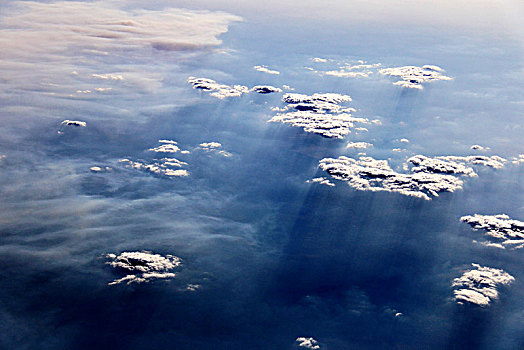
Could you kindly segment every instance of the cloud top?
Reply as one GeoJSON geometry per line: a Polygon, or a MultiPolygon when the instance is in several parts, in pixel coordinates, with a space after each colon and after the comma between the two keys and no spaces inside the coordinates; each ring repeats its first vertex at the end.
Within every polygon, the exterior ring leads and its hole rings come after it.
{"type": "Polygon", "coordinates": [[[487,306],[493,301],[497,299],[499,294],[498,287],[511,284],[516,279],[512,276],[502,270],[488,267],[484,267],[478,264],[472,263],[472,269],[467,271],[460,277],[454,279],[452,285],[455,289],[454,292],[455,300],[459,303],[469,303],[483,307],[487,306]]]}
{"type": "Polygon", "coordinates": [[[394,85],[398,85],[406,88],[423,89],[422,83],[444,80],[451,80],[453,78],[443,75],[444,70],[438,66],[430,65],[424,65],[423,67],[411,66],[406,66],[380,69],[378,73],[388,76],[400,77],[401,80],[394,83],[394,85]]]}
{"type": "Polygon", "coordinates": [[[172,271],[181,264],[181,259],[172,255],[168,255],[164,256],[147,251],[134,252],[123,252],[119,255],[113,254],[107,254],[106,257],[111,260],[106,263],[116,269],[125,272],[126,276],[115,280],[109,283],[110,286],[126,282],[126,284],[148,282],[155,279],[164,279],[176,277],[172,271]]]}
{"type": "Polygon", "coordinates": [[[492,240],[491,244],[502,248],[508,246],[514,249],[519,249],[524,247],[524,222],[512,219],[507,214],[491,215],[485,215],[475,214],[471,216],[470,215],[461,217],[460,220],[466,223],[476,230],[483,230],[488,237],[492,240]]]}

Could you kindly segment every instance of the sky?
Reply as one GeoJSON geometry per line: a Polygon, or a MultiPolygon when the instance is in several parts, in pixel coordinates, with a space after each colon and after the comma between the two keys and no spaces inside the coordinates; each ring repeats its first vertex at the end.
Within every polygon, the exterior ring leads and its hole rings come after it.
{"type": "Polygon", "coordinates": [[[0,255],[0,348],[34,349],[93,348],[269,349],[419,349],[513,349],[523,347],[523,261],[519,240],[524,238],[523,40],[523,6],[517,1],[488,0],[455,2],[367,1],[238,2],[197,0],[148,2],[134,1],[0,1],[0,255]],[[254,86],[270,87],[265,94],[254,86]]]}

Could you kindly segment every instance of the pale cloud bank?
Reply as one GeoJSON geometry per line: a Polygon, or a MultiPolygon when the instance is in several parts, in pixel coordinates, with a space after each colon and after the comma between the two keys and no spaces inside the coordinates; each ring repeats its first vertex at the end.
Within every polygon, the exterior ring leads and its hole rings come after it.
{"type": "Polygon", "coordinates": [[[306,183],[315,183],[332,187],[336,186],[335,185],[334,183],[330,182],[328,178],[324,177],[318,177],[310,180],[307,180],[306,183]]]}
{"type": "Polygon", "coordinates": [[[155,279],[166,279],[176,277],[172,271],[181,264],[181,259],[172,255],[168,255],[164,256],[147,251],[139,252],[123,252],[119,255],[113,254],[107,254],[106,257],[111,260],[106,263],[116,269],[124,271],[128,275],[110,282],[109,285],[116,285],[124,282],[127,284],[148,282],[155,279]]]}
{"type": "Polygon", "coordinates": [[[370,157],[360,157],[359,160],[343,156],[336,158],[325,158],[319,161],[319,167],[330,174],[335,179],[347,182],[349,186],[355,189],[365,191],[383,191],[400,193],[407,196],[411,196],[429,200],[433,197],[437,197],[439,192],[452,192],[462,188],[463,181],[456,177],[444,174],[426,173],[421,172],[412,174],[398,173],[391,168],[386,160],[376,160],[370,157]]]}
{"type": "Polygon", "coordinates": [[[452,80],[452,78],[441,74],[445,71],[438,66],[430,65],[424,65],[423,67],[411,66],[405,66],[401,67],[380,69],[379,73],[383,75],[392,76],[397,76],[402,79],[393,84],[408,88],[423,89],[422,83],[424,83],[442,80],[452,80]]]}
{"type": "Polygon", "coordinates": [[[499,297],[498,287],[511,284],[516,279],[512,276],[502,270],[488,267],[484,267],[478,264],[473,263],[472,265],[473,269],[467,271],[460,277],[454,279],[452,285],[455,289],[454,292],[455,300],[461,304],[465,302],[484,307],[488,305],[499,297]]]}
{"type": "Polygon", "coordinates": [[[479,242],[484,245],[501,248],[510,247],[514,249],[519,249],[524,247],[524,222],[512,219],[507,214],[491,215],[485,215],[475,214],[472,216],[463,216],[460,220],[468,224],[475,230],[485,230],[485,235],[495,242],[479,242]]]}
{"type": "Polygon", "coordinates": [[[349,133],[356,123],[369,123],[368,119],[352,117],[351,113],[356,109],[340,106],[340,103],[351,102],[351,96],[334,93],[329,93],[308,95],[293,93],[288,93],[283,96],[283,100],[287,105],[284,109],[276,109],[287,113],[278,113],[267,122],[279,122],[303,128],[305,132],[315,133],[330,138],[337,138],[341,139],[349,133]],[[291,112],[285,112],[291,110],[291,112]]]}
{"type": "Polygon", "coordinates": [[[167,7],[161,11],[125,9],[118,6],[119,2],[107,1],[84,2],[78,1],[58,1],[53,3],[29,1],[14,1],[3,7],[0,17],[0,46],[2,50],[0,57],[0,72],[2,76],[0,91],[44,92],[62,97],[73,96],[75,92],[108,91],[111,87],[94,85],[88,78],[113,84],[126,80],[134,90],[141,88],[145,91],[162,85],[162,65],[140,64],[149,62],[156,52],[168,52],[186,57],[196,52],[213,48],[222,43],[217,37],[226,32],[230,23],[241,18],[222,12],[195,11],[167,7]],[[125,64],[126,72],[119,71],[126,61],[133,64],[125,64]],[[121,57],[118,66],[114,57],[121,57]]]}
{"type": "Polygon", "coordinates": [[[298,346],[303,348],[308,349],[316,350],[320,349],[320,344],[319,346],[318,341],[311,337],[305,338],[307,337],[299,337],[295,340],[298,344],[298,346]]]}
{"type": "Polygon", "coordinates": [[[347,149],[365,149],[374,146],[370,143],[364,142],[348,142],[346,146],[347,149]]]}
{"type": "Polygon", "coordinates": [[[263,65],[256,65],[258,66],[254,66],[253,69],[258,70],[256,71],[267,73],[267,74],[278,75],[280,74],[280,72],[275,70],[269,69],[267,66],[263,65]]]}

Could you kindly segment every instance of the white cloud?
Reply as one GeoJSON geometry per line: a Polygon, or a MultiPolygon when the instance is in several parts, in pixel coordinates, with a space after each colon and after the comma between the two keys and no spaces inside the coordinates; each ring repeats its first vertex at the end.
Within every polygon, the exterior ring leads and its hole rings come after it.
{"type": "Polygon", "coordinates": [[[491,167],[497,169],[503,168],[507,160],[499,156],[494,155],[490,157],[486,156],[476,155],[470,156],[440,156],[435,158],[438,159],[448,161],[469,163],[475,165],[481,165],[491,167]]]}
{"type": "Polygon", "coordinates": [[[512,160],[512,164],[516,164],[517,165],[523,163],[524,163],[524,154],[520,154],[516,157],[513,157],[512,160]]]}
{"type": "Polygon", "coordinates": [[[335,184],[331,182],[325,177],[318,177],[310,180],[307,180],[306,183],[316,183],[333,187],[335,186],[335,184]]]}
{"type": "Polygon", "coordinates": [[[472,150],[474,150],[483,151],[490,150],[490,147],[484,147],[480,145],[473,145],[469,148],[472,150]]]}
{"type": "Polygon", "coordinates": [[[491,215],[485,215],[475,214],[472,216],[463,216],[460,220],[468,224],[476,230],[479,229],[486,231],[485,235],[497,242],[480,243],[488,246],[496,246],[500,248],[509,247],[516,249],[524,248],[524,222],[512,219],[507,214],[491,215]]]}
{"type": "Polygon", "coordinates": [[[484,307],[488,305],[494,300],[498,299],[498,286],[502,284],[502,286],[511,284],[515,280],[515,278],[502,270],[488,267],[483,267],[478,264],[472,263],[473,269],[467,271],[459,278],[454,278],[452,285],[455,289],[454,291],[455,299],[458,303],[463,303],[465,302],[478,305],[484,307]]]}
{"type": "Polygon", "coordinates": [[[337,158],[324,158],[319,163],[319,167],[330,174],[334,178],[338,180],[345,181],[352,187],[358,190],[367,191],[383,191],[394,192],[409,196],[430,200],[431,196],[436,197],[438,193],[443,191],[452,192],[462,188],[463,181],[453,176],[440,174],[426,173],[403,174],[393,171],[386,160],[376,160],[370,157],[362,157],[357,160],[343,156],[337,158]]]}
{"type": "Polygon", "coordinates": [[[371,147],[373,147],[374,146],[370,143],[364,142],[348,142],[346,146],[347,149],[363,149],[371,147]]]}
{"type": "Polygon", "coordinates": [[[298,337],[296,340],[297,343],[299,343],[298,346],[301,347],[308,349],[316,350],[320,349],[320,344],[319,346],[318,341],[311,337],[308,338],[304,337],[298,337]]]}
{"type": "Polygon", "coordinates": [[[442,74],[443,69],[437,66],[430,65],[426,65],[422,67],[412,66],[407,66],[401,67],[380,69],[379,73],[383,75],[396,76],[400,77],[402,80],[395,82],[394,85],[398,85],[403,87],[421,89],[423,88],[422,83],[443,80],[452,80],[452,78],[442,74]]]}
{"type": "Polygon", "coordinates": [[[282,92],[282,89],[275,87],[267,85],[258,85],[256,86],[255,86],[250,90],[261,94],[273,93],[282,92]]]}
{"type": "Polygon", "coordinates": [[[280,73],[279,71],[273,70],[268,68],[268,67],[264,65],[260,66],[258,65],[253,67],[255,70],[269,74],[275,75],[279,75],[280,73]]]}
{"type": "Polygon", "coordinates": [[[213,80],[212,79],[202,78],[189,77],[187,81],[192,84],[194,89],[201,89],[207,91],[212,91],[210,95],[218,98],[223,99],[227,97],[238,97],[245,93],[248,93],[249,91],[248,87],[240,85],[228,86],[230,85],[220,84],[213,80]]]}
{"type": "Polygon", "coordinates": [[[70,120],[65,120],[61,122],[61,125],[67,126],[80,127],[86,127],[87,125],[88,124],[84,121],[70,120]]]}
{"type": "Polygon", "coordinates": [[[436,158],[431,158],[421,155],[417,155],[409,158],[407,161],[416,166],[411,169],[411,171],[416,172],[437,173],[448,174],[453,174],[464,175],[472,177],[476,177],[477,175],[471,167],[467,167],[462,163],[455,162],[451,160],[444,160],[436,158]]]}
{"type": "Polygon", "coordinates": [[[204,142],[199,145],[199,148],[207,152],[215,152],[226,157],[231,157],[232,155],[231,153],[226,151],[222,149],[222,144],[218,142],[204,142]]]}
{"type": "Polygon", "coordinates": [[[277,114],[271,118],[268,122],[280,122],[290,124],[296,127],[301,127],[307,132],[319,134],[325,137],[334,138],[342,138],[349,134],[355,123],[369,123],[368,119],[352,117],[351,113],[356,109],[339,106],[340,103],[352,101],[350,96],[336,93],[329,93],[308,95],[293,93],[288,93],[283,96],[283,101],[288,105],[284,108],[275,108],[274,110],[286,112],[277,114]],[[288,112],[290,109],[295,111],[288,112]]]}
{"type": "Polygon", "coordinates": [[[90,171],[95,173],[99,173],[111,171],[112,169],[111,167],[105,166],[106,167],[100,166],[92,166],[94,167],[90,167],[90,171]]]}
{"type": "Polygon", "coordinates": [[[174,158],[164,158],[160,160],[157,160],[151,163],[147,163],[143,161],[133,161],[125,158],[118,160],[121,164],[128,168],[149,172],[160,176],[164,176],[169,178],[176,177],[182,177],[189,176],[189,172],[184,169],[172,169],[174,168],[178,168],[183,165],[187,165],[187,163],[178,160],[174,158]]]}
{"type": "Polygon", "coordinates": [[[159,153],[175,153],[181,150],[180,149],[177,145],[177,142],[172,140],[159,140],[158,142],[162,144],[158,146],[153,148],[150,148],[149,151],[151,151],[159,153]]]}
{"type": "Polygon", "coordinates": [[[312,59],[314,63],[315,62],[319,63],[323,63],[327,62],[327,59],[316,57],[312,59]]]}
{"type": "Polygon", "coordinates": [[[176,277],[172,271],[181,264],[181,259],[172,255],[168,255],[164,256],[146,251],[140,252],[123,252],[119,255],[113,254],[107,254],[106,257],[111,260],[107,264],[117,269],[123,270],[127,275],[122,278],[110,282],[109,285],[119,284],[125,281],[127,284],[136,283],[148,282],[155,279],[163,279],[176,277]]]}

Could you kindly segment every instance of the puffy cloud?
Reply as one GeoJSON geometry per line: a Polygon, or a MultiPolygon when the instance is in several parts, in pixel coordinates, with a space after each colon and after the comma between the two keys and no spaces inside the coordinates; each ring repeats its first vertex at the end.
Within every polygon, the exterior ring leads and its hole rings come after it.
{"type": "Polygon", "coordinates": [[[176,177],[182,177],[189,176],[189,172],[184,169],[175,169],[185,165],[187,165],[187,163],[178,160],[174,158],[165,158],[149,163],[142,161],[133,161],[126,158],[118,160],[119,162],[126,167],[138,170],[149,172],[160,176],[164,176],[169,178],[176,177]]]}
{"type": "Polygon", "coordinates": [[[416,166],[412,168],[411,171],[416,172],[434,173],[466,175],[472,177],[478,176],[471,167],[466,167],[463,163],[455,162],[451,160],[444,160],[436,158],[431,158],[421,155],[416,155],[408,159],[408,163],[409,162],[416,166]]]}
{"type": "Polygon", "coordinates": [[[524,154],[520,154],[516,157],[513,157],[512,159],[512,163],[517,165],[523,163],[524,163],[524,154]]]}
{"type": "Polygon", "coordinates": [[[92,166],[94,167],[90,167],[90,171],[96,173],[100,173],[107,172],[112,170],[112,168],[107,166],[103,167],[99,166],[92,166]]]}
{"type": "Polygon", "coordinates": [[[374,146],[370,143],[364,142],[348,142],[346,146],[346,148],[351,149],[363,149],[368,148],[374,146]]]}
{"type": "Polygon", "coordinates": [[[474,165],[481,165],[491,167],[497,169],[503,168],[507,160],[499,156],[495,155],[490,157],[486,156],[476,155],[470,156],[440,156],[435,158],[437,159],[455,162],[459,162],[470,163],[474,165]]]}
{"type": "Polygon", "coordinates": [[[304,131],[319,134],[325,137],[334,138],[341,138],[350,133],[350,129],[353,128],[355,123],[369,123],[368,119],[352,117],[351,112],[356,111],[352,108],[344,108],[338,104],[351,101],[351,96],[334,93],[317,94],[309,95],[293,93],[288,93],[283,96],[283,101],[288,104],[284,109],[275,109],[281,111],[295,110],[287,113],[280,113],[271,118],[268,122],[280,122],[290,124],[296,127],[302,127],[304,131]]]}
{"type": "Polygon", "coordinates": [[[315,62],[319,63],[323,63],[327,62],[327,59],[316,57],[312,59],[314,63],[315,62]]]}
{"type": "Polygon", "coordinates": [[[488,246],[495,246],[499,248],[503,248],[507,246],[517,249],[524,247],[524,222],[512,219],[507,214],[491,215],[485,215],[475,214],[472,216],[463,216],[460,220],[468,224],[476,230],[479,229],[486,231],[486,235],[497,242],[481,242],[481,244],[488,246]]]}
{"type": "Polygon", "coordinates": [[[337,70],[323,71],[314,71],[320,75],[326,75],[339,77],[346,78],[353,78],[357,77],[368,78],[372,74],[374,69],[381,66],[381,63],[372,64],[368,64],[364,61],[360,60],[354,65],[347,63],[342,66],[337,70]]]}
{"type": "Polygon", "coordinates": [[[451,175],[428,173],[421,172],[412,174],[404,174],[396,172],[391,168],[386,160],[376,160],[370,157],[362,157],[357,160],[343,156],[337,158],[325,158],[319,161],[319,167],[330,174],[334,178],[338,180],[345,181],[352,187],[358,190],[369,191],[383,191],[394,192],[409,196],[430,200],[432,196],[437,197],[438,193],[443,191],[452,192],[462,188],[462,180],[451,175]]]}
{"type": "Polygon", "coordinates": [[[309,338],[303,337],[299,337],[296,339],[296,343],[297,341],[299,347],[303,347],[303,348],[316,350],[320,349],[320,345],[318,343],[314,338],[310,337],[309,338]]]}
{"type": "Polygon", "coordinates": [[[181,264],[181,259],[172,255],[168,255],[164,256],[147,251],[140,252],[123,252],[119,255],[113,254],[107,254],[106,258],[112,260],[106,263],[116,269],[124,271],[128,275],[110,282],[109,286],[126,282],[127,284],[148,282],[155,279],[163,279],[176,277],[172,271],[181,264]]]}
{"type": "Polygon", "coordinates": [[[212,79],[202,78],[189,77],[187,81],[192,84],[194,89],[201,89],[207,91],[212,91],[210,95],[218,98],[223,99],[227,97],[237,97],[249,92],[249,90],[246,86],[238,85],[231,86],[223,84],[220,84],[213,80],[212,79]]]}
{"type": "Polygon", "coordinates": [[[84,121],[70,120],[65,120],[61,122],[61,125],[65,126],[82,127],[86,127],[87,125],[88,124],[84,121]]]}
{"type": "Polygon", "coordinates": [[[306,183],[316,183],[333,187],[335,186],[335,184],[331,182],[325,177],[318,177],[310,180],[307,180],[306,183]]]}
{"type": "Polygon", "coordinates": [[[472,263],[473,269],[467,271],[460,277],[454,279],[452,285],[455,289],[454,291],[455,299],[458,303],[462,303],[466,302],[484,307],[488,305],[494,300],[498,299],[498,285],[509,285],[516,279],[512,276],[502,270],[488,267],[483,267],[478,264],[472,263]]]}
{"type": "Polygon", "coordinates": [[[269,74],[277,75],[281,73],[278,71],[269,69],[267,66],[264,65],[260,66],[258,65],[253,67],[255,70],[269,74]]]}
{"type": "Polygon", "coordinates": [[[476,150],[481,151],[490,150],[490,147],[484,147],[480,145],[473,145],[469,148],[472,150],[476,150]]]}
{"type": "Polygon", "coordinates": [[[282,92],[282,89],[276,87],[265,85],[258,85],[256,86],[255,86],[250,90],[261,94],[264,94],[282,92]]]}
{"type": "Polygon", "coordinates": [[[151,151],[159,153],[175,153],[181,150],[180,149],[177,145],[177,142],[172,140],[159,140],[160,145],[156,147],[148,149],[151,151]]]}
{"type": "Polygon", "coordinates": [[[443,80],[452,80],[452,78],[441,74],[445,71],[438,66],[430,65],[426,65],[422,67],[412,66],[405,66],[401,67],[380,69],[379,73],[383,75],[394,76],[399,76],[402,80],[395,82],[394,85],[398,85],[403,87],[410,88],[423,89],[422,83],[443,80]]]}
{"type": "Polygon", "coordinates": [[[222,144],[218,142],[204,142],[199,145],[199,148],[207,152],[215,152],[226,157],[231,157],[232,155],[231,153],[226,151],[222,149],[222,144]]]}

